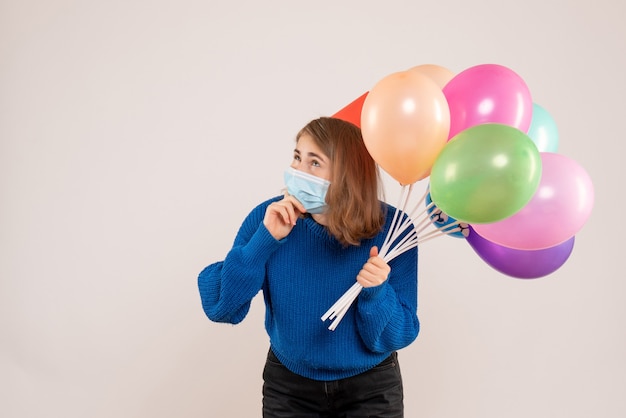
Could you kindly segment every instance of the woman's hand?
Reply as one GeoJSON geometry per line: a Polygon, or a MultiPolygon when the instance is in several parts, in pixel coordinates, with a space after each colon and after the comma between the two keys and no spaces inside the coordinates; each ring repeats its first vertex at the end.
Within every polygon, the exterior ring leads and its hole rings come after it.
{"type": "Polygon", "coordinates": [[[370,249],[370,257],[357,276],[357,282],[361,284],[364,288],[377,286],[386,281],[391,270],[390,266],[382,258],[378,256],[378,248],[375,246],[370,249]]]}
{"type": "Polygon", "coordinates": [[[303,205],[294,197],[286,193],[284,197],[281,201],[274,202],[267,207],[263,221],[263,223],[270,233],[276,240],[280,240],[286,237],[291,231],[295,225],[300,215],[305,212],[303,205]]]}

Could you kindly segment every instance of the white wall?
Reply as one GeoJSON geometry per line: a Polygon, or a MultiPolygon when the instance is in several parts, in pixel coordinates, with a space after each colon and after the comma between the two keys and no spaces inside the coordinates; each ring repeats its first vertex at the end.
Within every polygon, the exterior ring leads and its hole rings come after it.
{"type": "MultiPolygon", "coordinates": [[[[333,1],[3,0],[0,11],[0,417],[127,418],[260,416],[261,371],[267,347],[261,298],[255,298],[248,320],[237,326],[214,324],[204,317],[196,288],[197,273],[206,265],[224,257],[245,214],[262,199],[278,193],[296,131],[310,119],[336,112],[390,73],[431,62],[458,72],[476,64],[498,63],[517,71],[530,87],[534,101],[549,110],[560,128],[560,152],[580,163],[590,173],[596,192],[594,213],[577,237],[573,254],[562,268],[549,277],[527,281],[502,276],[483,263],[464,241],[446,237],[424,244],[421,250],[419,309],[423,330],[415,343],[400,353],[405,380],[407,417],[449,418],[626,417],[625,276],[619,248],[624,228],[618,214],[624,206],[623,132],[626,62],[624,52],[626,3],[616,0],[439,1],[333,1]]],[[[397,191],[392,181],[387,188],[390,197],[397,191]]]]}

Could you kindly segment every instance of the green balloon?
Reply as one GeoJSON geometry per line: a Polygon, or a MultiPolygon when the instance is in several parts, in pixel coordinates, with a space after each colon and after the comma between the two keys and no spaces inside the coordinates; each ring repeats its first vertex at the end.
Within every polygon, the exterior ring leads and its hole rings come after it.
{"type": "Polygon", "coordinates": [[[540,154],[534,142],[524,133],[516,128],[496,123],[489,123],[474,126],[460,132],[449,141],[440,153],[433,165],[430,176],[430,192],[432,201],[445,213],[458,220],[469,224],[492,223],[507,218],[521,209],[530,201],[537,189],[540,181],[542,168],[540,154]]]}

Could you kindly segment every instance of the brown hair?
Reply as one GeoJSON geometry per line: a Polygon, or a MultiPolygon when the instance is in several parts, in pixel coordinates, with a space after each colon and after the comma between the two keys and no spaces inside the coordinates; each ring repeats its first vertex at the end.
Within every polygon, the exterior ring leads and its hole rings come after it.
{"type": "Polygon", "coordinates": [[[327,230],[344,245],[359,245],[361,240],[373,237],[380,232],[384,223],[384,211],[379,198],[382,193],[379,170],[375,162],[371,157],[364,144],[360,128],[351,123],[336,118],[322,117],[310,122],[300,130],[296,137],[296,141],[304,134],[310,135],[319,147],[331,160],[330,186],[326,196],[328,207],[326,214],[327,230]]]}

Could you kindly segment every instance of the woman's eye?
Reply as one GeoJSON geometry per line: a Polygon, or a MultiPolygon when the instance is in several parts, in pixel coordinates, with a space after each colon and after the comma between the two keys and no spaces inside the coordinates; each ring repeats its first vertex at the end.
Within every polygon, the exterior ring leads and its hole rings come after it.
{"type": "Polygon", "coordinates": [[[294,155],[293,158],[294,161],[298,161],[299,162],[301,160],[299,155],[294,155]]]}
{"type": "Polygon", "coordinates": [[[316,167],[320,167],[320,165],[318,161],[316,160],[312,160],[311,163],[312,166],[316,167]]]}

